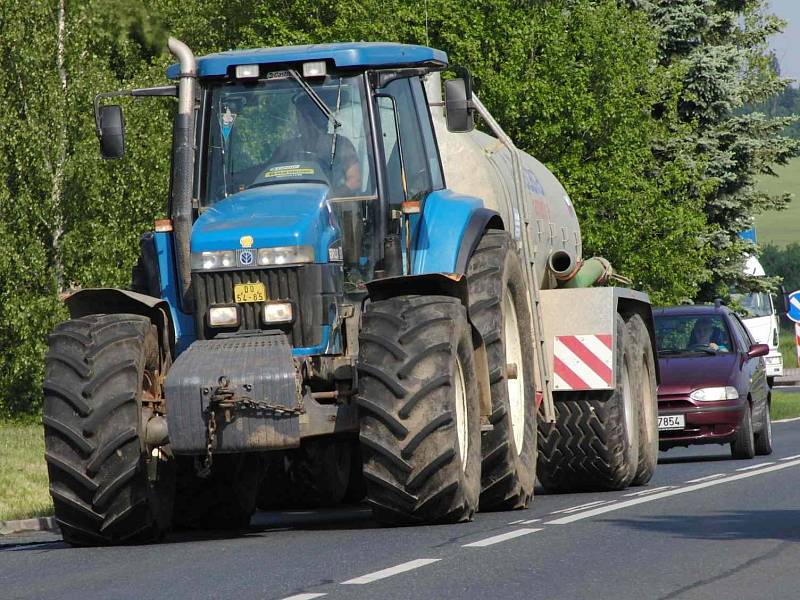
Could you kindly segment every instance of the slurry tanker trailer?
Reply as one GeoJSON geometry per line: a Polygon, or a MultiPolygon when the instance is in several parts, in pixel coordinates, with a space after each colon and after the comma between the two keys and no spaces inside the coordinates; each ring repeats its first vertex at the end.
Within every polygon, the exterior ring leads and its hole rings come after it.
{"type": "Polygon", "coordinates": [[[349,43],[222,52],[197,59],[186,45],[171,37],[168,46],[179,62],[166,70],[172,85],[100,94],[94,104],[103,158],[122,158],[125,148],[123,109],[107,100],[120,95],[176,98],[168,216],[143,235],[130,289],[81,289],[66,300],[71,317],[52,331],[46,362],[44,424],[50,488],[63,538],[72,544],[110,544],[159,538],[172,527],[242,527],[258,506],[322,506],[365,497],[377,521],[386,524],[465,522],[478,510],[514,510],[529,506],[536,476],[547,490],[615,490],[648,482],[657,463],[656,381],[651,310],[647,296],[623,286],[605,259],[583,259],[580,230],[570,195],[543,165],[517,148],[472,91],[468,73],[441,83],[448,64],[446,53],[426,47],[388,43],[349,43]]]}

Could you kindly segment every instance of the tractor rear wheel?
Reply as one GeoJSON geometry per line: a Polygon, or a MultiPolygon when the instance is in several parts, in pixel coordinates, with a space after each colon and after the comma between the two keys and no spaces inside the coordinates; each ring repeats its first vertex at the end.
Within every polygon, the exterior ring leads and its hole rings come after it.
{"type": "Polygon", "coordinates": [[[482,335],[486,348],[491,387],[492,411],[489,420],[493,430],[482,433],[482,462],[480,510],[513,510],[527,507],[533,495],[536,469],[536,415],[534,381],[534,345],[530,337],[531,319],[521,258],[510,235],[502,231],[490,231],[484,235],[470,260],[467,271],[470,304],[469,311],[470,319],[482,335]]]}
{"type": "Polygon", "coordinates": [[[649,333],[641,316],[633,315],[626,323],[632,346],[633,369],[629,372],[634,393],[634,399],[638,405],[638,429],[639,447],[637,471],[630,485],[638,486],[647,484],[654,474],[658,458],[658,445],[659,441],[658,428],[657,384],[655,376],[655,362],[649,333]]]}
{"type": "Polygon", "coordinates": [[[62,323],[50,334],[44,382],[44,409],[45,453],[56,517],[65,541],[74,545],[99,545],[158,540],[168,529],[171,521],[174,484],[173,467],[169,458],[158,449],[149,449],[144,442],[142,418],[143,398],[159,399],[162,364],[156,327],[146,317],[129,314],[90,315],[62,323]]]}
{"type": "Polygon", "coordinates": [[[360,414],[360,433],[364,476],[367,482],[367,498],[378,521],[388,524],[449,523],[470,520],[477,508],[480,490],[480,407],[471,331],[465,309],[457,299],[439,296],[401,296],[368,304],[360,337],[358,403],[360,414]]]}
{"type": "Polygon", "coordinates": [[[623,319],[617,315],[614,352],[616,387],[611,391],[555,392],[556,423],[552,424],[539,422],[539,454],[537,468],[538,479],[546,490],[556,492],[621,490],[626,488],[634,478],[638,467],[638,414],[633,392],[631,373],[637,366],[633,359],[632,345],[623,319]]]}
{"type": "Polygon", "coordinates": [[[242,453],[214,455],[210,474],[204,479],[196,474],[197,461],[201,458],[192,456],[180,456],[178,461],[177,486],[175,500],[175,526],[182,529],[236,530],[246,528],[256,508],[256,500],[263,472],[262,457],[259,453],[242,453]]]}

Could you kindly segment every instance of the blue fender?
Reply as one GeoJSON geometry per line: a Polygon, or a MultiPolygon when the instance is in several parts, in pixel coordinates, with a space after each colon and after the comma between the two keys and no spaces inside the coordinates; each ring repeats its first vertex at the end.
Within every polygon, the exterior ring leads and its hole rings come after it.
{"type": "Polygon", "coordinates": [[[450,190],[442,190],[430,193],[424,201],[412,241],[412,275],[435,273],[455,273],[464,274],[468,260],[486,228],[503,229],[503,224],[499,214],[484,207],[482,199],[458,194],[450,190]]]}

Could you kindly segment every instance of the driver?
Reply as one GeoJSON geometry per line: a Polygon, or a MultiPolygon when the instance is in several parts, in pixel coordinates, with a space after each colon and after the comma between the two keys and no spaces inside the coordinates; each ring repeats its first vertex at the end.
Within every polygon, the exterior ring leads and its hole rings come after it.
{"type": "Polygon", "coordinates": [[[708,318],[699,318],[695,323],[690,338],[690,347],[699,346],[705,346],[714,351],[718,351],[727,352],[728,350],[726,334],[721,340],[721,333],[714,325],[712,319],[708,318]],[[714,341],[716,337],[717,341],[714,341]]]}
{"type": "Polygon", "coordinates": [[[362,190],[362,179],[359,159],[354,146],[350,140],[340,133],[327,133],[327,118],[309,97],[303,96],[295,101],[297,112],[299,130],[297,136],[281,143],[270,158],[267,164],[271,165],[302,160],[304,156],[313,155],[314,159],[320,162],[331,173],[331,187],[334,196],[355,196],[362,190]],[[333,153],[333,163],[331,164],[331,153],[333,153]]]}

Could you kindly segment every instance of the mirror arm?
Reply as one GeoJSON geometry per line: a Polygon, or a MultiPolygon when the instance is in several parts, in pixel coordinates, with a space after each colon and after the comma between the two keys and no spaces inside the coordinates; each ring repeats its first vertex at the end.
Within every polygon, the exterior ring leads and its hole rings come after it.
{"type": "Polygon", "coordinates": [[[100,123],[99,114],[100,104],[102,100],[110,98],[127,96],[136,97],[178,97],[178,89],[176,85],[167,85],[148,88],[141,88],[137,89],[98,93],[93,100],[93,105],[97,138],[101,137],[100,123]]]}

